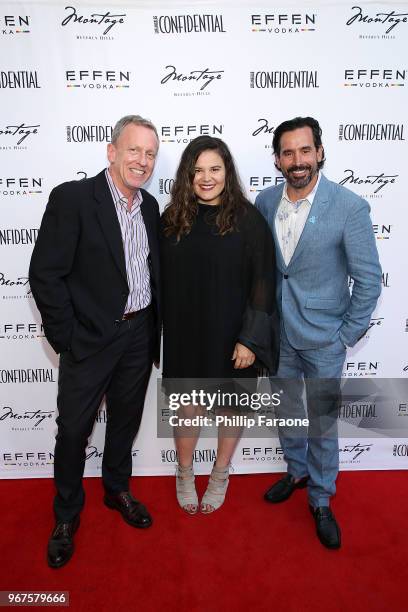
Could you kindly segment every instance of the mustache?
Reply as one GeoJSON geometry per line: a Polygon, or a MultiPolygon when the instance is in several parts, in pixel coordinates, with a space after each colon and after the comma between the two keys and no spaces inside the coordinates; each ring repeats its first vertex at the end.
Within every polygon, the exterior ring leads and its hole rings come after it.
{"type": "Polygon", "coordinates": [[[298,171],[311,170],[311,166],[309,165],[293,165],[295,166],[291,166],[287,171],[288,173],[298,171]]]}

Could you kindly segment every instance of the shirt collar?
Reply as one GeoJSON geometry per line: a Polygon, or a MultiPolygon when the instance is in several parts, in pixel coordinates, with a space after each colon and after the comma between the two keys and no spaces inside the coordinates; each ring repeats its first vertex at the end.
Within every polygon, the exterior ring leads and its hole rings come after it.
{"type": "MultiPolygon", "coordinates": [[[[120,204],[127,207],[127,199],[120,191],[115,184],[109,171],[109,167],[105,169],[105,174],[111,193],[113,199],[115,204],[116,205],[120,204]]],[[[135,193],[133,197],[132,206],[132,210],[141,204],[143,199],[139,188],[135,193]]]]}
{"type": "Polygon", "coordinates": [[[285,182],[282,196],[282,200],[286,200],[288,202],[293,205],[297,203],[298,207],[299,207],[301,203],[306,202],[311,206],[312,206],[321,178],[321,174],[319,171],[317,181],[313,189],[306,197],[301,199],[296,202],[292,202],[289,198],[287,194],[287,183],[285,182]]]}

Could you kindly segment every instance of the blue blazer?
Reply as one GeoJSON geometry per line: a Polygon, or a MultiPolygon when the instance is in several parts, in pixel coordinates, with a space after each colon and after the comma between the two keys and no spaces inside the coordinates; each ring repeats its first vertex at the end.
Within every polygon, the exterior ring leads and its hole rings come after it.
{"type": "Polygon", "coordinates": [[[327,179],[322,175],[307,221],[290,263],[286,266],[280,248],[275,229],[275,218],[282,196],[284,185],[266,188],[257,196],[255,204],[270,225],[276,244],[277,278],[277,299],[282,319],[288,339],[293,347],[300,350],[316,348],[330,344],[339,336],[345,345],[353,346],[367,330],[371,316],[381,291],[381,270],[372,225],[369,214],[370,208],[366,201],[349,190],[327,179]],[[350,297],[348,276],[354,281],[350,297]]]}

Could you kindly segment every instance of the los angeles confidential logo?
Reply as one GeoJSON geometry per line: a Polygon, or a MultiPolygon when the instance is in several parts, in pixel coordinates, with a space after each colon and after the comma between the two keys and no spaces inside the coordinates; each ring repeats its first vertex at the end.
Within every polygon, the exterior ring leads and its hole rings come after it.
{"type": "Polygon", "coordinates": [[[254,88],[265,89],[269,88],[276,89],[288,89],[319,88],[318,77],[318,72],[315,70],[291,70],[287,71],[250,71],[250,88],[254,88]]]}
{"type": "Polygon", "coordinates": [[[39,83],[38,75],[37,71],[23,70],[19,71],[0,71],[0,88],[5,89],[38,89],[42,87],[39,83]]]}
{"type": "Polygon", "coordinates": [[[92,124],[90,125],[66,125],[66,134],[67,142],[81,143],[94,142],[105,142],[110,143],[113,129],[111,125],[104,125],[92,124]]]}
{"type": "Polygon", "coordinates": [[[386,123],[360,123],[358,124],[350,123],[339,125],[339,140],[352,141],[401,141],[405,140],[404,131],[405,125],[401,123],[400,124],[386,123]]]}
{"type": "Polygon", "coordinates": [[[169,35],[174,34],[214,33],[226,33],[222,14],[190,14],[168,15],[157,15],[153,16],[153,25],[155,34],[165,34],[169,35]]]}

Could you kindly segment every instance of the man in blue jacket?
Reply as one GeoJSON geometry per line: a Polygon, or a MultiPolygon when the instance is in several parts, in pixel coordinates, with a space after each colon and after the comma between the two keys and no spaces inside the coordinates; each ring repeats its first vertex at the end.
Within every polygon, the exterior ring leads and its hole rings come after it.
{"type": "Polygon", "coordinates": [[[281,318],[281,351],[278,378],[291,381],[285,385],[279,417],[304,417],[302,394],[305,381],[309,422],[308,436],[288,428],[278,431],[288,469],[287,474],[266,492],[265,499],[273,503],[285,501],[297,489],[307,486],[310,505],[315,519],[317,534],[322,544],[329,548],[339,548],[341,544],[340,529],[330,508],[330,497],[334,494],[339,462],[339,455],[336,418],[339,398],[340,381],[347,348],[355,345],[367,329],[381,289],[381,271],[367,202],[347,189],[327,179],[321,172],[325,159],[319,123],[311,117],[299,117],[282,123],[275,131],[273,141],[275,164],[287,181],[283,185],[267,188],[257,196],[256,205],[268,222],[274,235],[277,254],[277,295],[281,318]],[[353,290],[349,293],[349,276],[353,281],[353,290]]]}

